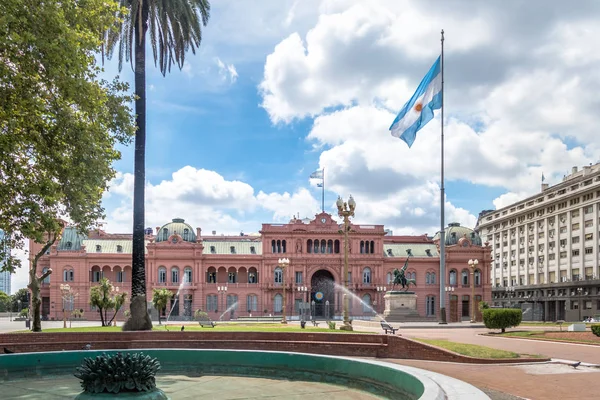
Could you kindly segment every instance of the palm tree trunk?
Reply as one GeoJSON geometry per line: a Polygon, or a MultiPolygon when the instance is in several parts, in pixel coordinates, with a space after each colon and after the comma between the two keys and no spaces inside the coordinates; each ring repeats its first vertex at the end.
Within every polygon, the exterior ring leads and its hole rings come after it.
{"type": "Polygon", "coordinates": [[[133,223],[132,264],[132,281],[131,314],[129,319],[125,324],[122,330],[152,330],[152,324],[147,312],[146,295],[144,222],[145,214],[145,153],[146,131],[146,109],[145,40],[148,24],[148,1],[142,1],[141,16],[138,16],[134,29],[135,33],[134,55],[135,59],[135,93],[137,97],[135,102],[137,130],[135,140],[134,171],[133,223]]]}

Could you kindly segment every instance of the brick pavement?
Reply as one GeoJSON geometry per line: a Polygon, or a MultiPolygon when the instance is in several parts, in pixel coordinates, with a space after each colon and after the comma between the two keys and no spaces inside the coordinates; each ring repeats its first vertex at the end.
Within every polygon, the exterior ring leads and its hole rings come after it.
{"type": "Polygon", "coordinates": [[[567,365],[550,363],[546,364],[505,366],[501,365],[471,365],[451,363],[410,360],[385,360],[400,364],[425,369],[453,377],[471,384],[481,389],[491,389],[498,392],[507,393],[528,399],[539,400],[573,400],[598,399],[600,391],[600,369],[591,367],[574,369],[567,365]]]}

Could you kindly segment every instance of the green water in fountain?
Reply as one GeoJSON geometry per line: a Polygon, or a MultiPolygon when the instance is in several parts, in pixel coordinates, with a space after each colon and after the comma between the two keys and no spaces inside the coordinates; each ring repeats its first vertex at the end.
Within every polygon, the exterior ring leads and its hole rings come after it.
{"type": "MultiPolygon", "coordinates": [[[[325,395],[329,399],[356,399],[365,400],[379,398],[406,400],[421,398],[425,390],[420,380],[408,373],[380,365],[339,357],[322,356],[298,353],[234,350],[149,349],[140,351],[159,360],[162,366],[157,377],[157,387],[166,393],[172,400],[202,398],[218,399],[267,398],[305,399],[307,395],[325,395]]],[[[75,351],[9,354],[0,356],[0,370],[4,377],[1,399],[62,398],[75,398],[81,391],[79,380],[72,375],[85,357],[94,357],[103,353],[112,354],[118,351],[75,351]]],[[[107,395],[111,398],[129,396],[119,395],[107,395]]]]}

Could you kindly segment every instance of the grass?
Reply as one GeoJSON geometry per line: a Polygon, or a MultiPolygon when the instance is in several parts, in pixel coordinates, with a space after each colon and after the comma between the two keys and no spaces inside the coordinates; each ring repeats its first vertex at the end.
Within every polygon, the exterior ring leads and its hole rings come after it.
{"type": "Polygon", "coordinates": [[[421,342],[433,345],[460,354],[471,357],[479,358],[494,359],[518,358],[521,356],[517,353],[476,345],[453,342],[445,340],[421,339],[413,339],[421,342]]]}
{"type": "MultiPolygon", "coordinates": [[[[588,343],[598,345],[598,341],[591,340],[585,339],[574,338],[574,339],[555,337],[545,337],[545,331],[539,331],[516,331],[500,333],[493,336],[500,336],[517,337],[528,338],[536,340],[545,341],[553,341],[571,343],[588,343]]],[[[568,333],[565,329],[563,332],[568,333]]],[[[555,330],[551,332],[556,332],[555,330]]]]}
{"type": "MultiPolygon", "coordinates": [[[[279,323],[265,323],[261,324],[255,323],[251,324],[237,323],[228,323],[226,324],[218,324],[213,328],[203,328],[198,325],[185,325],[185,331],[200,331],[211,332],[216,331],[231,332],[235,331],[244,332],[312,332],[346,333],[348,331],[342,331],[338,329],[332,330],[326,327],[315,327],[306,325],[306,329],[303,329],[298,325],[293,324],[283,325],[279,323]]],[[[109,327],[93,326],[91,327],[55,328],[44,329],[43,332],[121,332],[121,327],[109,327]]],[[[181,325],[169,324],[167,329],[172,332],[179,332],[181,325]]],[[[167,330],[164,325],[153,325],[153,331],[163,331],[167,330]]],[[[19,333],[26,333],[31,331],[28,330],[16,332],[19,333]]],[[[368,332],[359,332],[355,331],[349,333],[370,333],[368,332]]]]}

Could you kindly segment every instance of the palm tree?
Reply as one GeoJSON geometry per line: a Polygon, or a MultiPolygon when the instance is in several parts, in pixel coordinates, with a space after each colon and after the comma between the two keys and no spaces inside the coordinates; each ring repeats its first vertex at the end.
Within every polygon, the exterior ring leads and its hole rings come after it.
{"type": "Polygon", "coordinates": [[[124,326],[123,330],[152,330],[152,324],[147,312],[146,297],[144,222],[145,213],[144,206],[146,120],[146,36],[149,31],[154,61],[163,75],[175,64],[181,69],[184,65],[185,55],[188,50],[194,52],[200,45],[202,37],[202,27],[207,25],[210,13],[210,5],[208,0],[119,0],[121,6],[128,11],[117,28],[106,32],[104,38],[106,46],[106,55],[110,59],[118,46],[119,71],[122,69],[123,61],[131,63],[135,76],[135,89],[136,99],[135,104],[137,129],[135,140],[134,173],[133,226],[131,316],[124,326]]]}

